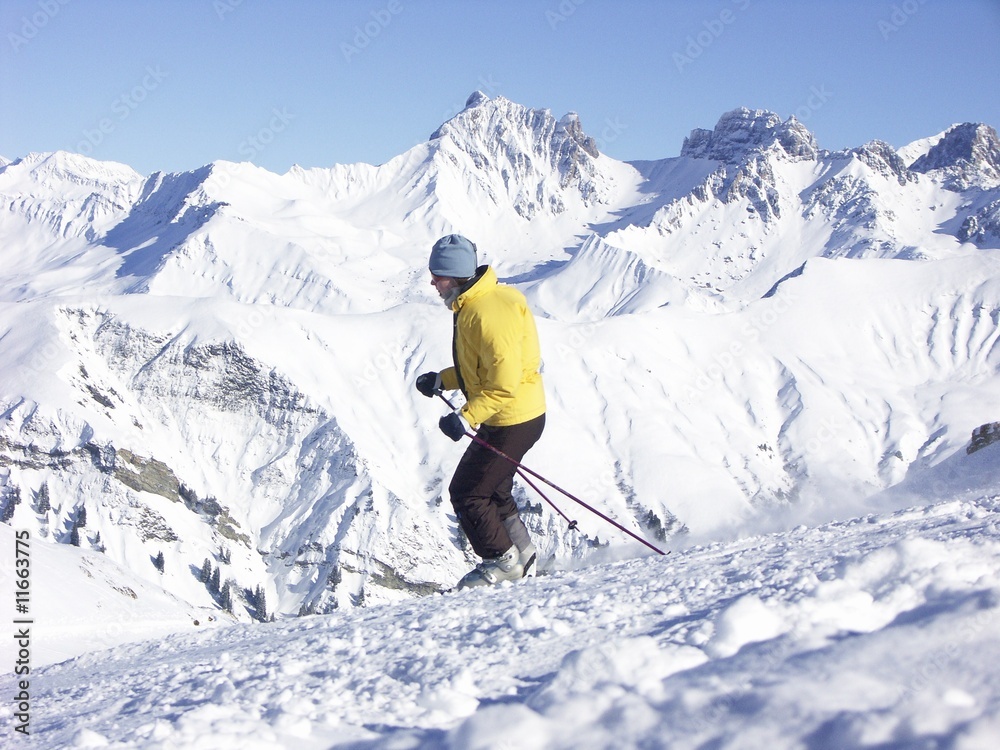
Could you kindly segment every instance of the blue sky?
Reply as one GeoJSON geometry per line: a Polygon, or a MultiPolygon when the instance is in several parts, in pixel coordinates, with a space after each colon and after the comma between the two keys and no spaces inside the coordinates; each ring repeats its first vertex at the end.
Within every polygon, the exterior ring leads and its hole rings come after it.
{"type": "Polygon", "coordinates": [[[1000,0],[679,0],[675,2],[591,0],[442,0],[286,0],[0,0],[0,154],[12,159],[33,151],[67,150],[128,164],[142,173],[189,170],[218,159],[250,161],[280,174],[296,163],[310,168],[357,162],[382,163],[429,137],[476,89],[559,115],[574,110],[605,153],[622,160],[676,157],[685,136],[695,127],[712,128],[722,113],[742,105],[800,117],[825,149],[853,148],[878,137],[897,147],[968,120],[1000,126],[1000,0]]]}

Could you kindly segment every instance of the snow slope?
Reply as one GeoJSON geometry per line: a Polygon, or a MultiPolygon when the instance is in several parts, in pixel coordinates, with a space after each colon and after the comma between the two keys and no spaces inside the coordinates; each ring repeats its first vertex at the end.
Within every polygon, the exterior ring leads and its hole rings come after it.
{"type": "MultiPolygon", "coordinates": [[[[32,735],[36,747],[235,748],[719,748],[945,748],[985,750],[1000,742],[1000,688],[994,667],[1000,655],[1000,445],[994,444],[923,478],[925,503],[949,476],[962,475],[974,489],[906,509],[681,550],[667,557],[647,557],[562,572],[519,583],[276,623],[223,627],[92,653],[32,673],[32,735]]],[[[7,702],[0,711],[9,728],[13,711],[7,702]]]]}
{"type": "MultiPolygon", "coordinates": [[[[30,614],[37,625],[31,651],[31,665],[35,667],[61,662],[85,652],[101,650],[125,643],[141,641],[219,624],[218,610],[213,606],[195,607],[166,592],[164,588],[114,563],[109,557],[94,550],[84,550],[68,544],[52,544],[33,539],[30,546],[32,600],[30,614]]],[[[14,530],[8,525],[0,524],[0,552],[13,562],[15,546],[14,530]]],[[[16,659],[13,639],[5,639],[0,650],[0,662],[10,671],[16,659]]],[[[13,584],[13,579],[5,568],[3,582],[13,584]]],[[[13,585],[8,585],[4,589],[13,592],[13,585]]]]}

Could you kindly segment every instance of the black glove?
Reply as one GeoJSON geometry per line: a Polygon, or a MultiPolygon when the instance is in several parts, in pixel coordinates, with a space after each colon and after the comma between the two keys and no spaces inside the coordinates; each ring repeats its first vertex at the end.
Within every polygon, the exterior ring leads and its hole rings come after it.
{"type": "Polygon", "coordinates": [[[415,385],[417,390],[422,394],[428,397],[433,397],[437,391],[441,389],[441,383],[440,374],[436,372],[430,372],[419,375],[416,380],[415,385]]]}
{"type": "Polygon", "coordinates": [[[467,429],[466,423],[458,412],[453,412],[444,417],[439,420],[439,426],[443,433],[454,441],[458,441],[466,435],[467,429]]]}

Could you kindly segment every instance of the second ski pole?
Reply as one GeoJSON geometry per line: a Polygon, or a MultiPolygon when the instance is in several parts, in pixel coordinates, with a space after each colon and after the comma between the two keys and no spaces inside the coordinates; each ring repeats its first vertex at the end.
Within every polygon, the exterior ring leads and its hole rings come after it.
{"type": "MultiPolygon", "coordinates": [[[[551,487],[604,520],[618,529],[661,555],[666,555],[667,553],[625,527],[561,487],[507,455],[497,448],[470,431],[465,431],[466,436],[478,444],[492,451],[515,466],[519,473],[523,472],[528,474],[551,487]]],[[[438,389],[435,393],[455,412],[455,408],[451,401],[438,389]]],[[[549,501],[565,520],[570,520],[549,501]]],[[[577,522],[571,521],[569,527],[574,528],[577,522]]],[[[529,483],[537,493],[538,489],[529,481],[529,483]]],[[[544,494],[538,493],[548,501],[544,494]]]]}

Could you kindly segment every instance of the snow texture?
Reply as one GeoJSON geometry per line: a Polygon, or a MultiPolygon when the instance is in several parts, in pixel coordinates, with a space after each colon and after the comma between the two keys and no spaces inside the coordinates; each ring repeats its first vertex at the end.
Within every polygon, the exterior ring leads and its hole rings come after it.
{"type": "MultiPolygon", "coordinates": [[[[522,748],[993,747],[1000,736],[1000,690],[993,667],[1000,655],[1000,483],[997,479],[1000,445],[962,457],[961,473],[970,481],[992,483],[991,494],[966,493],[929,505],[678,551],[667,557],[647,557],[564,572],[490,589],[435,595],[401,603],[273,623],[229,625],[91,653],[35,671],[33,739],[37,747],[262,748],[522,748]]],[[[10,722],[9,703],[0,712],[10,722]]]]}

